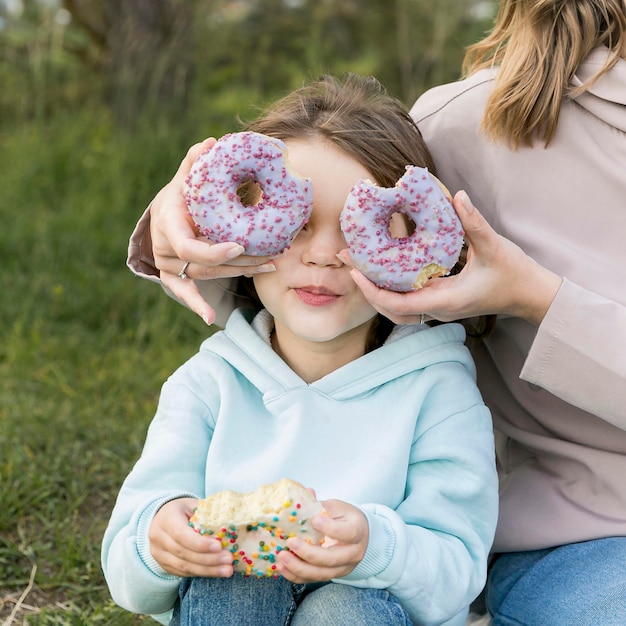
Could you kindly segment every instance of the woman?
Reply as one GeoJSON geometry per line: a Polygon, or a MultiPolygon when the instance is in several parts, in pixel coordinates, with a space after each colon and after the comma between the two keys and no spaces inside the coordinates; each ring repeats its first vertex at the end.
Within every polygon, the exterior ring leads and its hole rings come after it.
{"type": "MultiPolygon", "coordinates": [[[[626,225],[626,7],[625,0],[502,0],[493,33],[467,51],[467,79],[431,90],[419,99],[412,112],[433,155],[441,179],[456,193],[455,204],[470,243],[468,264],[458,276],[434,280],[425,288],[409,295],[380,291],[353,269],[353,277],[373,306],[396,322],[416,322],[423,312],[442,321],[494,312],[500,316],[491,335],[472,344],[482,393],[495,418],[501,474],[501,511],[487,589],[487,604],[496,624],[555,625],[590,624],[608,626],[626,623],[626,366],[626,269],[623,250],[626,225]]],[[[176,278],[183,260],[192,260],[188,273],[197,279],[241,271],[229,266],[214,267],[224,261],[229,244],[210,247],[204,255],[180,216],[183,212],[167,199],[178,195],[187,163],[152,206],[156,259],[164,283],[209,321],[213,314],[190,282],[176,278]],[[170,238],[178,255],[172,259],[170,238]]]]}

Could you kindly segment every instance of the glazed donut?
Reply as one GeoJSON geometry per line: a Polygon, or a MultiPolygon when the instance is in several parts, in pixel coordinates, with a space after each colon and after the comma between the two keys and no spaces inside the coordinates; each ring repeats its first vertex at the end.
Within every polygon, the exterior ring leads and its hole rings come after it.
{"type": "Polygon", "coordinates": [[[446,188],[425,168],[407,166],[405,173],[393,188],[382,188],[367,180],[361,180],[351,189],[341,214],[341,227],[347,243],[351,260],[356,268],[377,285],[390,290],[404,292],[419,289],[432,277],[446,275],[458,261],[463,244],[463,231],[446,188]],[[405,237],[392,237],[389,227],[391,218],[396,212],[408,216],[415,226],[414,232],[405,237]]]}
{"type": "Polygon", "coordinates": [[[323,506],[307,489],[297,482],[285,478],[271,484],[263,485],[253,492],[243,494],[230,491],[222,491],[201,500],[189,522],[193,529],[203,535],[211,536],[221,541],[223,547],[230,550],[234,555],[233,566],[235,571],[247,576],[277,578],[276,563],[277,554],[283,550],[289,550],[285,540],[297,535],[309,543],[321,545],[325,537],[309,524],[310,517],[323,512],[323,506]]]}
{"type": "Polygon", "coordinates": [[[289,246],[292,240],[309,218],[313,201],[312,185],[310,179],[300,177],[290,171],[286,157],[286,147],[283,141],[254,132],[242,132],[225,135],[210,149],[196,159],[186,180],[184,193],[190,215],[202,233],[214,242],[234,241],[241,244],[249,255],[277,255],[289,246]],[[246,187],[250,202],[245,203],[240,195],[246,187]]]}

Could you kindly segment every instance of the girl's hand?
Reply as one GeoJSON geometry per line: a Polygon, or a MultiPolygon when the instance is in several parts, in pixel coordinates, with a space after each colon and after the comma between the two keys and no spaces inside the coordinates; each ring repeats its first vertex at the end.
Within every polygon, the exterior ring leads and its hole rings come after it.
{"type": "Polygon", "coordinates": [[[154,518],[149,531],[151,554],[164,570],[171,574],[182,577],[229,577],[233,575],[232,556],[231,551],[223,549],[220,542],[215,539],[198,534],[187,524],[198,501],[192,498],[181,498],[170,501],[161,507],[154,518]]]}
{"type": "MultiPolygon", "coordinates": [[[[497,234],[473,205],[465,192],[461,191],[455,195],[454,205],[464,229],[469,248],[466,265],[458,275],[432,279],[421,289],[411,293],[399,293],[380,289],[355,269],[350,273],[368,300],[379,312],[395,322],[403,324],[418,323],[422,314],[441,321],[450,321],[490,314],[504,314],[523,318],[536,325],[540,324],[561,284],[562,278],[538,264],[513,242],[497,234]]],[[[342,258],[349,263],[348,251],[341,251],[342,258]]]]}
{"type": "Polygon", "coordinates": [[[324,546],[311,545],[298,536],[287,540],[290,550],[281,552],[278,558],[278,570],[283,577],[295,583],[303,583],[325,581],[349,574],[363,558],[367,549],[369,537],[369,529],[366,517],[358,508],[339,500],[328,500],[323,503],[327,514],[319,514],[311,519],[313,527],[325,535],[326,539],[324,546]]]}
{"type": "Polygon", "coordinates": [[[150,206],[150,234],[155,265],[159,270],[162,283],[178,298],[209,323],[215,319],[215,312],[204,300],[193,281],[181,279],[179,275],[186,262],[185,274],[190,278],[202,280],[234,277],[244,274],[249,275],[273,269],[269,257],[255,257],[243,255],[244,248],[235,242],[214,244],[199,234],[188,212],[183,193],[185,180],[195,159],[217,142],[213,137],[191,147],[172,180],[156,195],[150,206]]]}

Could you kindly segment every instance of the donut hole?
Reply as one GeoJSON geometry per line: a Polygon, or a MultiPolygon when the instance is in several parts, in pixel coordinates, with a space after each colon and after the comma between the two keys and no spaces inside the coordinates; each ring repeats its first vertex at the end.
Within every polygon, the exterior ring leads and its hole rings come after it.
{"type": "Polygon", "coordinates": [[[389,231],[392,238],[399,239],[412,236],[416,229],[416,225],[409,215],[401,212],[395,212],[391,214],[389,221],[389,231]]]}
{"type": "Polygon", "coordinates": [[[237,188],[236,193],[244,207],[252,207],[256,206],[261,202],[263,195],[262,189],[259,183],[252,179],[249,179],[240,184],[237,188]]]}

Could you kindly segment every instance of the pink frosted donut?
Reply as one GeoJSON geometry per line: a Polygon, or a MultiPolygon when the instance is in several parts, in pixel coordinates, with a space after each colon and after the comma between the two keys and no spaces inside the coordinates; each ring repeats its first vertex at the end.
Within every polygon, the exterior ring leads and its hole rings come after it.
{"type": "Polygon", "coordinates": [[[186,180],[184,195],[192,218],[202,233],[214,242],[234,241],[241,244],[249,255],[276,255],[289,246],[292,240],[309,218],[313,201],[312,185],[310,179],[300,177],[290,171],[286,159],[286,147],[283,141],[254,132],[242,132],[225,135],[209,150],[196,159],[186,180]],[[251,202],[244,203],[237,191],[248,182],[251,202]]]}
{"type": "Polygon", "coordinates": [[[458,260],[463,244],[463,231],[449,196],[441,183],[424,168],[408,165],[405,173],[393,188],[382,188],[367,180],[361,180],[350,191],[341,215],[341,225],[354,266],[378,286],[394,291],[405,292],[421,288],[430,277],[447,275],[458,260]],[[409,217],[415,225],[415,229],[409,236],[396,238],[391,235],[389,228],[391,216],[398,212],[409,217]]]}

